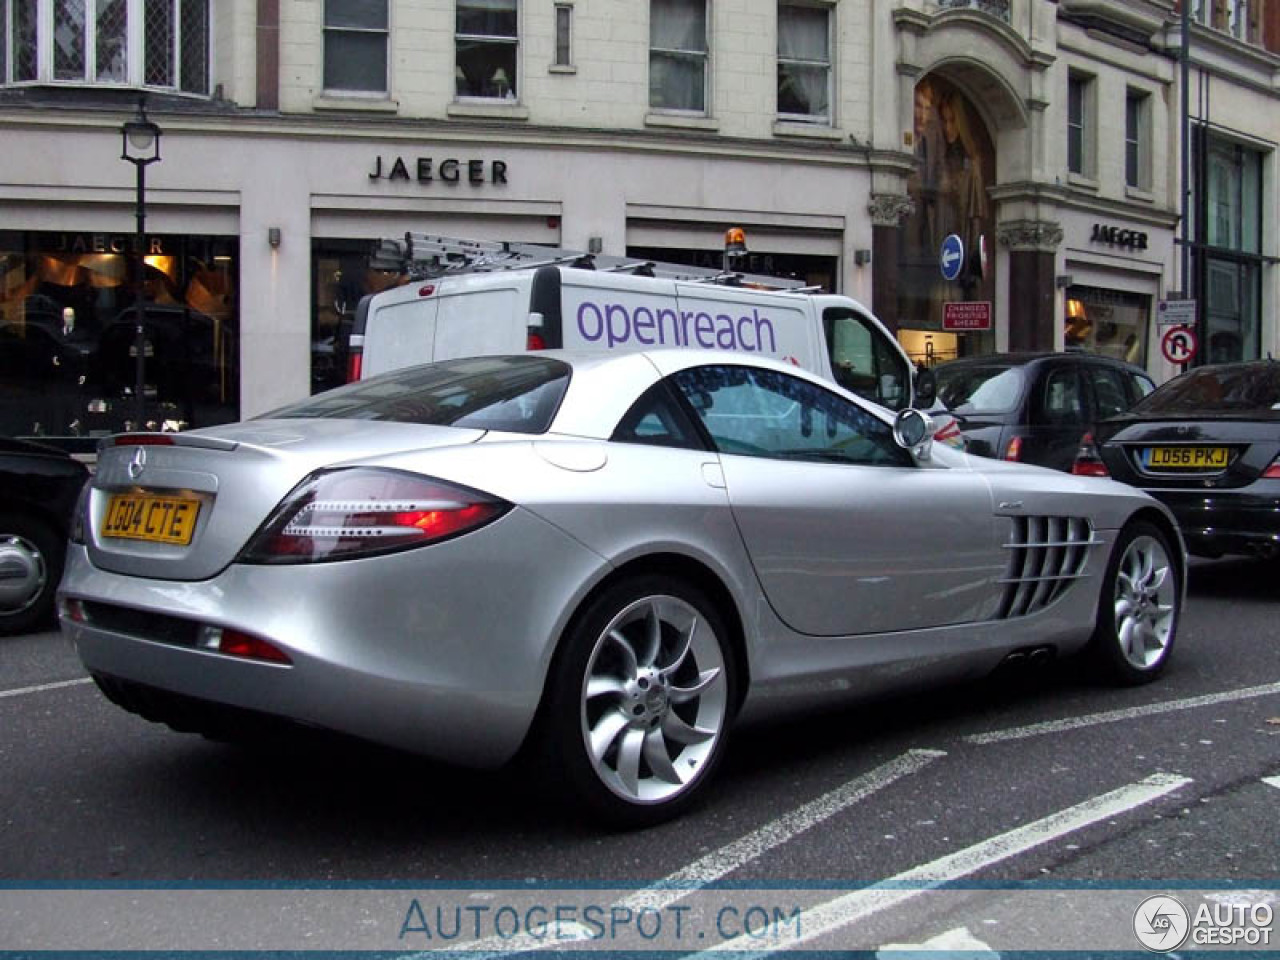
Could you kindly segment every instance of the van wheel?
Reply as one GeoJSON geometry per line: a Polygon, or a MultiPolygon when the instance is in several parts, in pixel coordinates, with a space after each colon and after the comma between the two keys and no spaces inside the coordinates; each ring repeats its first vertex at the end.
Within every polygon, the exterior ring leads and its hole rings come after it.
{"type": "Polygon", "coordinates": [[[60,538],[44,524],[36,520],[10,513],[0,514],[0,635],[17,634],[51,621],[56,592],[64,561],[64,547],[60,538]]]}
{"type": "Polygon", "coordinates": [[[736,675],[724,625],[714,605],[694,588],[665,576],[644,576],[618,583],[596,598],[571,628],[551,678],[544,747],[564,774],[564,783],[597,816],[617,826],[640,827],[679,815],[700,797],[724,751],[735,703],[736,675]]]}
{"type": "Polygon", "coordinates": [[[1104,680],[1124,685],[1136,685],[1153,681],[1165,668],[1173,649],[1181,602],[1180,577],[1168,536],[1155,525],[1140,521],[1128,525],[1120,533],[1107,566],[1089,651],[1099,676],[1104,680]]]}

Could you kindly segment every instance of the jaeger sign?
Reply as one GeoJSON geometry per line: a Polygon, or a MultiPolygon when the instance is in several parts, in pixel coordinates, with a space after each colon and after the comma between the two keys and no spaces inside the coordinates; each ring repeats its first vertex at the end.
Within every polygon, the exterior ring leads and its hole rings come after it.
{"type": "Polygon", "coordinates": [[[1097,243],[1104,243],[1112,245],[1144,250],[1148,247],[1148,238],[1146,233],[1141,231],[1119,228],[1095,222],[1092,229],[1091,241],[1097,243]]]}
{"type": "Polygon", "coordinates": [[[463,181],[477,185],[485,183],[507,184],[507,162],[500,160],[463,159],[449,158],[437,161],[429,156],[406,159],[398,156],[385,158],[379,155],[375,157],[374,169],[368,175],[370,180],[408,181],[415,180],[423,184],[432,182],[457,183],[463,181]]]}

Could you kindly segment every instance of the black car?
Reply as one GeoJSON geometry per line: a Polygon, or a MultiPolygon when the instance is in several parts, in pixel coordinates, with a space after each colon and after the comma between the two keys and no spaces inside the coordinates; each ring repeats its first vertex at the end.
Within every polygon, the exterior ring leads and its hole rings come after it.
{"type": "Polygon", "coordinates": [[[1098,424],[1093,443],[1084,445],[1075,472],[1106,475],[1140,488],[1167,504],[1178,519],[1189,553],[1210,557],[1234,554],[1270,557],[1280,555],[1280,361],[1261,360],[1199,367],[1170,380],[1129,411],[1098,424]]]}
{"type": "Polygon", "coordinates": [[[1070,471],[1084,435],[1100,420],[1128,409],[1156,387],[1144,369],[1106,356],[1077,352],[1057,353],[1010,353],[958,359],[936,367],[937,401],[933,412],[954,417],[967,451],[978,455],[1035,464],[1070,471]]]}
{"type": "Polygon", "coordinates": [[[89,475],[86,467],[63,451],[36,443],[0,437],[0,635],[19,633],[51,621],[56,590],[62,574],[69,524],[79,493],[89,475]]]}

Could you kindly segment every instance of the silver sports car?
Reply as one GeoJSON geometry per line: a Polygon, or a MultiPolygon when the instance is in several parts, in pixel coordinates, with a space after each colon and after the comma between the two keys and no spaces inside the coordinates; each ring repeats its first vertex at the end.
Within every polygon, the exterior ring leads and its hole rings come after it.
{"type": "Polygon", "coordinates": [[[696,350],[615,356],[542,353],[463,359],[415,367],[331,391],[248,422],[176,434],[126,434],[104,440],[94,481],[83,493],[59,601],[62,625],[104,693],[122,707],[179,729],[223,736],[280,717],[468,765],[495,766],[531,750],[593,811],[626,825],[653,822],[685,809],[708,782],[736,721],[856,695],[983,674],[1010,657],[1085,651],[1104,675],[1125,684],[1152,680],[1168,664],[1184,592],[1184,548],[1167,510],[1144,493],[1114,482],[979,458],[930,443],[931,423],[916,410],[893,415],[799,369],[757,358],[696,350]]]}

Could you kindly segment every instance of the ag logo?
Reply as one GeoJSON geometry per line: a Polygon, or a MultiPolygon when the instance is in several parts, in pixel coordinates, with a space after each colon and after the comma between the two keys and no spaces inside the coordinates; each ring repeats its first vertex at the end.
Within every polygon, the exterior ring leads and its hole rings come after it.
{"type": "Polygon", "coordinates": [[[1186,940],[1190,925],[1190,917],[1184,906],[1175,898],[1163,894],[1146,898],[1138,907],[1133,922],[1135,934],[1142,945],[1151,951],[1163,953],[1176,949],[1186,940]]]}

